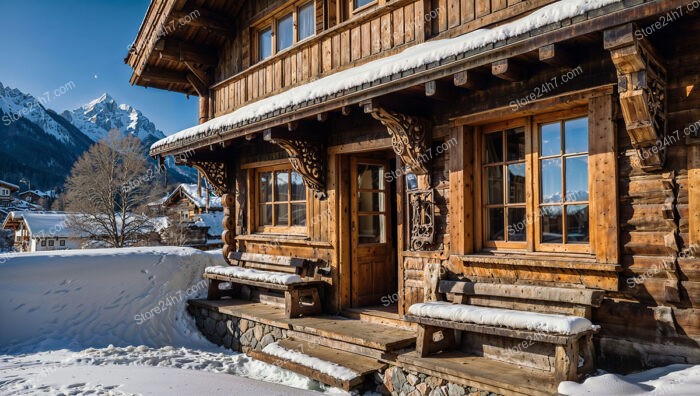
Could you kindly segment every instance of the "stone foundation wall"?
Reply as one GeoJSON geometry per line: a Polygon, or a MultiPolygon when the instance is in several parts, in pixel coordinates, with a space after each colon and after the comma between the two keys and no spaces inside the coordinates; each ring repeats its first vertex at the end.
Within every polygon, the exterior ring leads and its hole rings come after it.
{"type": "Polygon", "coordinates": [[[281,339],[287,338],[287,330],[253,321],[231,316],[188,304],[188,313],[194,317],[199,330],[207,339],[216,344],[240,352],[247,352],[251,350],[261,350],[266,346],[281,339]]]}
{"type": "Polygon", "coordinates": [[[373,378],[375,387],[374,391],[383,395],[400,396],[497,396],[497,394],[471,387],[450,383],[443,379],[421,373],[406,370],[396,366],[392,366],[383,372],[375,373],[373,378]]]}

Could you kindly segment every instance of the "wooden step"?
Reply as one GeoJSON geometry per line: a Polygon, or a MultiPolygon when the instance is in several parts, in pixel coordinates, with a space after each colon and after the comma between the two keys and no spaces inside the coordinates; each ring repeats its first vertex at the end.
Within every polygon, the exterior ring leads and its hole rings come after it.
{"type": "Polygon", "coordinates": [[[371,308],[349,308],[342,311],[342,316],[343,316],[353,319],[357,319],[364,322],[389,326],[411,331],[417,331],[417,324],[405,321],[396,313],[381,309],[371,308]]]}
{"type": "Polygon", "coordinates": [[[348,391],[360,387],[364,384],[366,376],[379,370],[383,370],[387,365],[374,359],[344,351],[330,348],[314,343],[288,338],[278,341],[277,345],[287,350],[297,352],[309,357],[313,357],[346,368],[355,372],[356,376],[350,379],[342,379],[336,378],[315,368],[308,366],[303,363],[281,358],[275,355],[260,351],[251,351],[247,353],[253,358],[283,368],[318,381],[322,383],[348,391]]]}
{"type": "Polygon", "coordinates": [[[474,356],[461,351],[449,351],[422,358],[416,351],[407,353],[398,356],[398,360],[404,368],[439,377],[451,382],[465,386],[470,386],[503,395],[534,396],[556,395],[558,384],[553,373],[524,367],[517,365],[491,359],[481,356],[474,356]]]}

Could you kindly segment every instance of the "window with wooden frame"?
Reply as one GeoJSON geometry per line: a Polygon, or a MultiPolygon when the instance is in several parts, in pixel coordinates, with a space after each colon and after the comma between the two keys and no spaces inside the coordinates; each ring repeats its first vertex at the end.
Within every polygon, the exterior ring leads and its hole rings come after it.
{"type": "Polygon", "coordinates": [[[352,7],[352,12],[358,12],[363,10],[378,2],[378,0],[350,0],[352,7]]]}
{"type": "Polygon", "coordinates": [[[306,202],[307,192],[301,175],[286,165],[258,169],[255,173],[256,184],[257,206],[256,210],[257,228],[259,232],[306,234],[306,202]]]}
{"type": "Polygon", "coordinates": [[[487,248],[504,249],[527,249],[540,251],[590,253],[589,173],[588,169],[589,139],[588,120],[584,108],[565,113],[559,113],[507,121],[482,127],[480,135],[481,144],[478,156],[481,168],[479,173],[482,189],[480,196],[482,245],[487,248]]]}
{"type": "Polygon", "coordinates": [[[257,57],[258,61],[262,61],[274,55],[291,47],[295,44],[304,40],[314,35],[316,30],[315,11],[315,1],[303,1],[283,8],[275,12],[272,17],[257,23],[257,39],[256,43],[257,49],[257,57]]]}

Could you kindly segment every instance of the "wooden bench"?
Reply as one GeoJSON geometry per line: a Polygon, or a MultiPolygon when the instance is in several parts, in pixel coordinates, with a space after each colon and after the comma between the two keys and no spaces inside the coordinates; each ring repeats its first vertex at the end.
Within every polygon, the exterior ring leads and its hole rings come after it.
{"type": "Polygon", "coordinates": [[[232,252],[229,256],[231,267],[207,267],[203,276],[210,281],[207,299],[212,300],[218,300],[224,295],[236,298],[256,299],[261,302],[284,307],[287,318],[291,318],[322,313],[321,297],[324,291],[323,286],[325,282],[321,280],[321,276],[327,274],[328,269],[320,267],[319,262],[293,257],[241,252],[232,252]],[[231,283],[231,289],[225,291],[218,288],[221,283],[231,283]]]}
{"type": "Polygon", "coordinates": [[[602,303],[604,292],[599,290],[559,288],[443,280],[439,282],[438,292],[449,302],[442,301],[412,305],[405,320],[418,324],[417,353],[421,358],[437,352],[457,349],[491,359],[550,372],[557,381],[576,380],[595,369],[595,356],[592,337],[597,328],[590,323],[592,307],[598,307],[602,303]],[[461,340],[456,339],[461,334],[461,340]]]}

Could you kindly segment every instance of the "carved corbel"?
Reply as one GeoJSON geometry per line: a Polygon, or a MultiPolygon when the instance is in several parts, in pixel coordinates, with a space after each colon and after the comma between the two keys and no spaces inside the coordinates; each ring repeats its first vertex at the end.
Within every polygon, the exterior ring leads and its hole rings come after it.
{"type": "Polygon", "coordinates": [[[434,202],[434,190],[430,189],[428,190],[416,190],[408,192],[410,235],[409,246],[411,251],[422,251],[426,246],[433,244],[435,235],[434,202]]]}
{"type": "Polygon", "coordinates": [[[188,165],[198,170],[205,178],[216,194],[216,195],[221,196],[229,191],[229,172],[225,163],[221,162],[198,160],[178,160],[177,156],[175,156],[176,164],[181,165],[188,165]]]}
{"type": "Polygon", "coordinates": [[[637,151],[642,168],[647,171],[662,169],[665,160],[666,130],[666,96],[667,78],[666,69],[651,44],[634,24],[629,24],[604,31],[604,47],[611,52],[612,60],[617,70],[619,98],[627,132],[630,137],[633,146],[637,151]]]}
{"type": "Polygon", "coordinates": [[[286,151],[293,168],[301,175],[307,188],[313,190],[317,199],[324,199],[328,197],[325,189],[326,155],[325,144],[317,140],[310,138],[306,138],[296,133],[291,134],[285,133],[278,133],[271,130],[266,130],[263,135],[263,140],[267,141],[280,147],[286,151]]]}
{"type": "Polygon", "coordinates": [[[392,139],[392,145],[395,152],[410,169],[413,174],[420,175],[428,175],[432,158],[432,154],[430,150],[431,134],[428,122],[420,118],[388,110],[381,107],[376,107],[366,103],[365,108],[365,112],[370,114],[387,128],[388,132],[392,139]]]}

